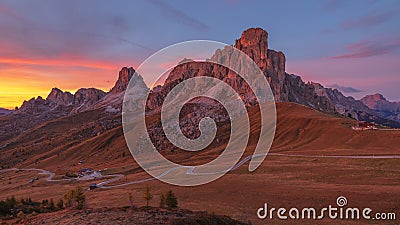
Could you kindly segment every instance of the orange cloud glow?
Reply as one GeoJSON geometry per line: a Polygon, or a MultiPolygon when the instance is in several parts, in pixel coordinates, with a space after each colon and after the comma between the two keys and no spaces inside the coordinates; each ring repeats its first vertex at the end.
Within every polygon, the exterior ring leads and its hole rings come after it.
{"type": "Polygon", "coordinates": [[[57,87],[65,91],[69,91],[73,93],[78,89],[84,87],[93,87],[108,91],[113,85],[117,78],[118,71],[121,65],[118,65],[107,62],[72,59],[67,60],[55,59],[44,60],[40,59],[4,58],[0,58],[0,108],[14,109],[16,106],[20,106],[24,100],[28,100],[34,97],[41,96],[45,98],[53,87],[57,87]]]}

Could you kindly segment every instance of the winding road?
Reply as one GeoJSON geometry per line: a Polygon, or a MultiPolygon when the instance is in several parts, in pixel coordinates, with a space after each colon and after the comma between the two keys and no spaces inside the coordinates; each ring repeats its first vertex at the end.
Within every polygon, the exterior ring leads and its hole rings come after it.
{"type": "MultiPolygon", "coordinates": [[[[112,178],[102,182],[96,184],[97,188],[107,189],[121,187],[145,182],[157,179],[168,174],[176,169],[185,168],[187,169],[187,174],[198,175],[216,174],[229,172],[234,170],[240,167],[253,158],[265,156],[266,154],[258,154],[252,155],[246,157],[229,169],[224,171],[219,171],[211,173],[198,173],[194,172],[197,166],[180,166],[168,169],[157,177],[153,177],[119,184],[113,185],[107,185],[126,177],[122,174],[115,174],[102,176],[102,178],[107,178],[112,177],[112,178]]],[[[379,156],[371,155],[332,155],[308,155],[294,154],[272,153],[268,153],[267,155],[274,156],[294,157],[317,158],[337,158],[360,159],[400,159],[400,155],[377,155],[379,156]]],[[[38,171],[40,175],[49,175],[45,179],[49,182],[54,182],[76,180],[81,180],[80,178],[54,179],[55,173],[43,169],[31,168],[24,169],[14,168],[6,169],[0,170],[0,172],[17,171],[38,171]]]]}

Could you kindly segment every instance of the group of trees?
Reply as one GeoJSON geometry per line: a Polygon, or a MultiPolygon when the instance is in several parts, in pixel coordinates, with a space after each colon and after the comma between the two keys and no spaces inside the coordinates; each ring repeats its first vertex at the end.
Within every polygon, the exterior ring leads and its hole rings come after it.
{"type": "MultiPolygon", "coordinates": [[[[56,204],[52,198],[49,200],[45,199],[40,202],[33,202],[30,198],[24,199],[19,200],[21,201],[16,200],[14,196],[8,198],[4,201],[0,201],[0,216],[12,215],[14,214],[19,216],[20,214],[36,212],[39,213],[46,212],[50,212],[60,210],[66,208],[74,208],[79,210],[84,208],[86,200],[85,195],[83,190],[79,185],[76,188],[68,191],[56,204]]],[[[165,193],[161,193],[159,207],[161,208],[174,209],[178,207],[178,203],[177,198],[173,192],[170,190],[165,193]]],[[[149,207],[149,203],[153,198],[150,187],[146,186],[144,193],[144,198],[146,201],[146,207],[149,207]]],[[[134,208],[132,195],[129,195],[129,201],[134,208]]]]}
{"type": "Polygon", "coordinates": [[[30,198],[18,200],[13,196],[9,197],[4,200],[0,201],[0,216],[12,216],[10,215],[21,217],[19,216],[34,212],[39,213],[53,212],[59,210],[69,207],[77,209],[83,209],[85,205],[85,196],[84,192],[81,187],[77,186],[74,190],[69,190],[56,204],[52,198],[48,199],[45,199],[40,202],[35,202],[30,198]]]}
{"type": "Polygon", "coordinates": [[[163,192],[161,195],[159,207],[162,208],[174,209],[178,207],[178,203],[177,198],[174,193],[170,190],[164,195],[163,192]]]}
{"type": "Polygon", "coordinates": [[[11,215],[20,217],[23,215],[34,212],[39,213],[51,212],[56,211],[62,208],[55,205],[53,199],[49,199],[51,200],[45,199],[40,202],[35,202],[30,198],[21,198],[21,200],[17,200],[13,195],[12,197],[8,197],[5,201],[0,201],[0,216],[11,216],[11,215]]]}
{"type": "MultiPolygon", "coordinates": [[[[162,193],[161,192],[159,207],[162,208],[174,209],[178,207],[178,203],[177,198],[173,192],[171,191],[173,190],[169,190],[166,194],[162,193]]],[[[149,207],[149,201],[153,199],[153,196],[150,191],[150,187],[147,185],[144,192],[144,198],[146,202],[146,207],[149,207]]],[[[130,196],[130,200],[131,202],[131,198],[130,196]]]]}
{"type": "Polygon", "coordinates": [[[77,188],[68,191],[64,196],[65,203],[61,198],[57,205],[63,205],[66,207],[70,208],[71,207],[80,210],[84,208],[86,200],[85,195],[81,187],[79,186],[75,187],[77,188]]]}

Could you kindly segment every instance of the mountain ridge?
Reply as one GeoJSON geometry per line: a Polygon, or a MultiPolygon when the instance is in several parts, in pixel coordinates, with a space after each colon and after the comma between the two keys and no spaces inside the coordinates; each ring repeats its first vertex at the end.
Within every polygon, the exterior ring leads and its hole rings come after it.
{"type": "MultiPolygon", "coordinates": [[[[304,82],[299,75],[285,73],[286,59],[284,53],[277,51],[268,48],[268,33],[261,28],[249,28],[243,32],[240,38],[236,40],[234,46],[252,58],[264,73],[268,81],[277,102],[295,102],[324,112],[341,114],[359,120],[374,122],[393,127],[400,127],[400,123],[395,121],[383,118],[382,114],[365,106],[363,102],[350,97],[346,97],[338,89],[325,88],[321,84],[312,82],[304,82]]],[[[53,88],[46,99],[39,97],[25,101],[20,108],[10,115],[16,115],[33,116],[38,122],[29,125],[37,125],[42,122],[61,117],[90,110],[103,109],[106,114],[120,115],[122,111],[122,103],[125,91],[130,80],[134,78],[133,84],[144,90],[149,90],[140,75],[138,75],[132,67],[124,67],[120,70],[116,83],[108,93],[94,88],[81,88],[74,94],[64,92],[57,88],[53,88]]],[[[197,76],[199,70],[203,73],[211,72],[217,74],[219,79],[223,80],[235,88],[235,90],[240,90],[244,96],[251,96],[251,90],[236,76],[229,73],[226,69],[195,63],[190,61],[175,67],[170,73],[162,86],[158,86],[151,91],[148,101],[152,109],[160,106],[164,98],[176,83],[190,77],[197,76]]],[[[225,57],[228,53],[218,49],[212,57],[217,58],[225,57]]],[[[17,124],[17,131],[22,132],[25,128],[20,130],[17,124]]],[[[252,99],[247,99],[251,104],[252,99]]]]}
{"type": "Polygon", "coordinates": [[[13,110],[6,109],[4,108],[0,108],[0,116],[8,115],[9,114],[13,112],[13,110]]]}

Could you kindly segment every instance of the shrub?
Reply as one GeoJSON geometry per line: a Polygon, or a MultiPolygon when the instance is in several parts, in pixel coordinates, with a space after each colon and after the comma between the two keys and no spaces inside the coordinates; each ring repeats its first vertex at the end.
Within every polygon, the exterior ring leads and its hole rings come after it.
{"type": "Polygon", "coordinates": [[[150,192],[150,188],[147,184],[144,194],[144,198],[146,201],[146,207],[147,207],[149,206],[149,202],[153,197],[151,193],[150,192]]]}
{"type": "Polygon", "coordinates": [[[129,195],[129,201],[132,208],[135,208],[135,206],[132,194],[130,192],[129,195]]]}
{"type": "Polygon", "coordinates": [[[74,207],[79,210],[84,208],[85,204],[85,196],[83,191],[81,187],[79,186],[78,185],[75,189],[71,190],[68,191],[64,196],[65,203],[66,207],[74,207]]]}
{"type": "Polygon", "coordinates": [[[229,225],[251,225],[251,223],[245,223],[234,220],[229,217],[225,216],[211,215],[196,215],[191,217],[181,218],[172,219],[171,224],[172,225],[189,225],[187,224],[194,225],[203,225],[205,224],[210,225],[222,225],[220,224],[229,225]]]}
{"type": "Polygon", "coordinates": [[[167,207],[167,208],[172,209],[174,209],[178,207],[178,204],[177,199],[175,195],[172,191],[173,190],[171,190],[167,192],[165,199],[165,203],[167,207]]]}
{"type": "Polygon", "coordinates": [[[51,210],[55,210],[55,205],[53,199],[52,198],[50,199],[49,208],[51,210]]]}
{"type": "Polygon", "coordinates": [[[164,194],[161,194],[159,207],[162,208],[166,207],[165,206],[165,198],[164,194]]]}
{"type": "Polygon", "coordinates": [[[23,211],[19,211],[17,215],[18,218],[23,218],[25,215],[23,211]]]}
{"type": "Polygon", "coordinates": [[[62,199],[59,199],[58,203],[57,201],[57,208],[59,209],[63,209],[64,207],[64,203],[62,199]]]}
{"type": "Polygon", "coordinates": [[[17,202],[14,196],[10,197],[12,198],[7,197],[5,203],[7,207],[11,208],[15,208],[15,207],[17,203],[17,202]]]}

